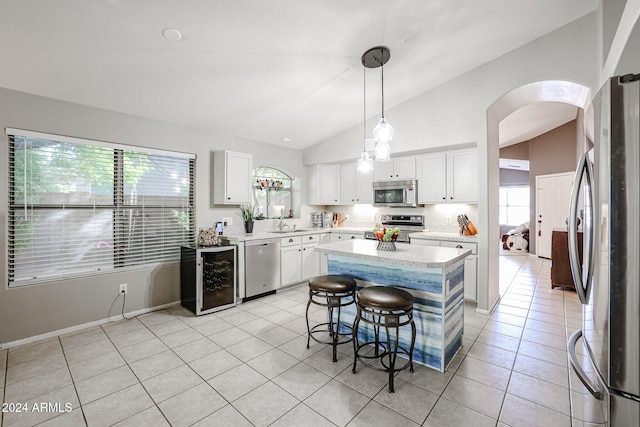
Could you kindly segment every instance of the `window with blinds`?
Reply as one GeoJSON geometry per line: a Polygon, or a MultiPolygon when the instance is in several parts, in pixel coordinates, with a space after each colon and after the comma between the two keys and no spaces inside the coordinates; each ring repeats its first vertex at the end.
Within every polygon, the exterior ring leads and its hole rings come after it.
{"type": "Polygon", "coordinates": [[[141,267],[150,264],[179,260],[180,245],[194,243],[195,237],[194,174],[195,156],[32,132],[7,129],[9,141],[8,277],[10,286],[18,286],[127,268],[141,267]]]}

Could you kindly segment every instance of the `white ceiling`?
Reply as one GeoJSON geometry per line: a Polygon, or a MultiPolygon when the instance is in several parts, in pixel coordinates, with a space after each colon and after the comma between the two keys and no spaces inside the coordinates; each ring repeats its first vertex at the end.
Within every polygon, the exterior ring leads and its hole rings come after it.
{"type": "MultiPolygon", "coordinates": [[[[385,68],[385,108],[389,108],[476,67],[595,10],[598,0],[392,0],[226,0],[3,0],[0,9],[0,43],[4,65],[0,69],[0,86],[25,92],[217,132],[247,139],[303,149],[362,121],[363,69],[359,59],[364,51],[376,45],[388,45],[392,56],[385,68]],[[162,38],[163,28],[177,28],[184,36],[178,43],[162,38]],[[287,135],[294,139],[290,142],[282,142],[287,135]]],[[[367,70],[368,116],[380,113],[380,69],[367,70]]]]}
{"type": "Polygon", "coordinates": [[[577,118],[578,107],[569,104],[556,102],[542,102],[528,105],[514,112],[501,121],[499,125],[499,145],[503,147],[515,144],[529,140],[571,121],[577,118]]]}

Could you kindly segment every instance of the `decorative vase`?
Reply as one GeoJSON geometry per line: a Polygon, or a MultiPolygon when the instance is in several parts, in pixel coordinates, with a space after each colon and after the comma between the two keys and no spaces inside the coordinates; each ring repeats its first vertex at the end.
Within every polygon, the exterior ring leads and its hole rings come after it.
{"type": "Polygon", "coordinates": [[[247,220],[249,221],[245,221],[244,225],[245,229],[245,232],[251,234],[253,231],[254,221],[252,220],[247,220]]]}

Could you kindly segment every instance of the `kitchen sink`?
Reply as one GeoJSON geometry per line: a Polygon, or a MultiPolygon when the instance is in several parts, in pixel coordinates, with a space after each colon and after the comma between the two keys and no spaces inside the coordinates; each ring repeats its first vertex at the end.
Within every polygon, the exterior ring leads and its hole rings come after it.
{"type": "Polygon", "coordinates": [[[267,233],[283,234],[290,233],[305,232],[310,230],[300,229],[295,229],[293,230],[280,230],[270,231],[267,233]]]}

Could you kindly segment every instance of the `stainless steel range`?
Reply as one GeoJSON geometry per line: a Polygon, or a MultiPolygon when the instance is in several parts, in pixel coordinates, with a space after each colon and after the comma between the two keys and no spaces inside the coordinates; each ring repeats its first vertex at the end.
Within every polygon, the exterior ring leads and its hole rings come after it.
{"type": "MultiPolygon", "coordinates": [[[[420,232],[424,231],[424,216],[420,215],[381,215],[381,227],[395,228],[399,228],[400,232],[397,241],[409,243],[408,235],[411,233],[420,232]]],[[[365,232],[365,239],[376,240],[376,238],[372,230],[365,232]]]]}

